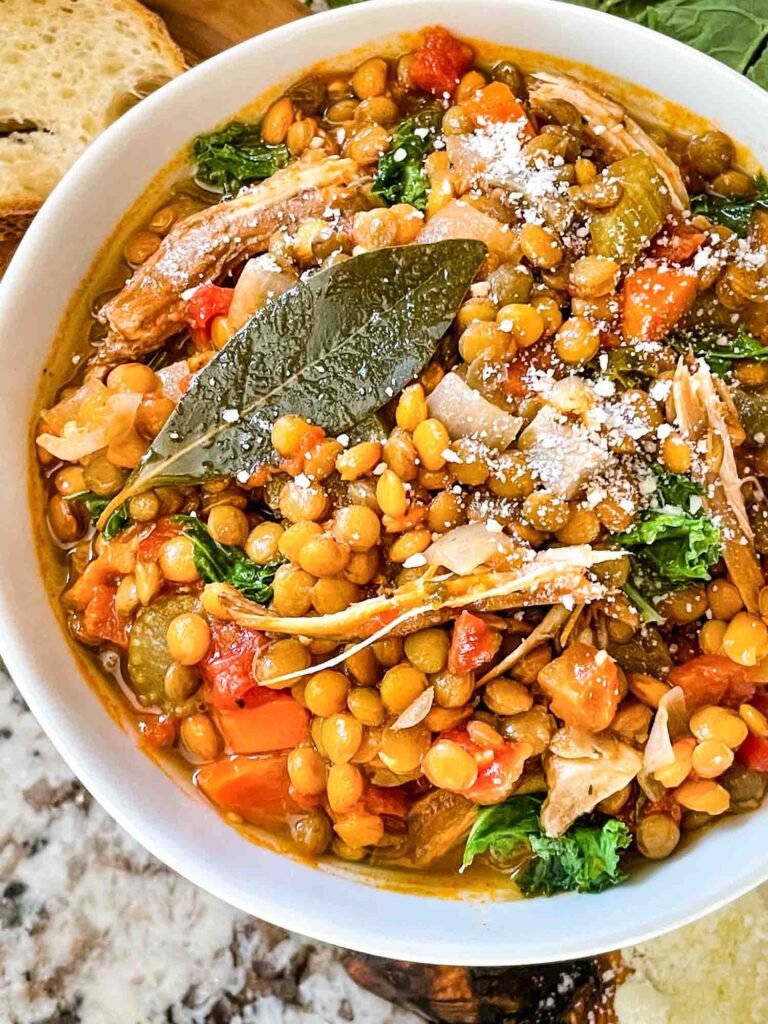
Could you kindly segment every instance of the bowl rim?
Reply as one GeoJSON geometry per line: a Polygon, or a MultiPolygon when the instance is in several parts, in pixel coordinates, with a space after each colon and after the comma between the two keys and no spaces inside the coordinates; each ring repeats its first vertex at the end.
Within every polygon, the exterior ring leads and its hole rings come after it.
{"type": "MultiPolygon", "coordinates": [[[[721,823],[707,839],[714,853],[706,857],[686,855],[652,868],[653,886],[644,874],[597,898],[567,894],[545,901],[453,900],[396,892],[340,878],[250,844],[216,816],[216,821],[243,846],[236,847],[206,818],[206,830],[221,844],[222,862],[212,864],[206,859],[204,840],[187,821],[178,783],[167,780],[150,759],[139,753],[151,775],[135,761],[131,776],[101,771],[98,747],[107,748],[103,737],[87,730],[45,677],[52,667],[46,638],[57,646],[48,618],[39,631],[18,605],[21,598],[49,602],[38,571],[33,591],[11,571],[0,572],[0,650],[22,696],[73,772],[114,819],[161,862],[220,899],[272,923],[338,945],[379,955],[422,962],[479,965],[533,963],[575,958],[607,951],[669,931],[729,902],[768,878],[768,811],[721,823]],[[272,882],[243,892],[235,872],[245,851],[250,860],[246,868],[272,882]],[[725,881],[711,869],[715,850],[725,850],[729,871],[725,881]],[[140,785],[152,785],[155,794],[147,807],[140,785]],[[727,838],[742,837],[737,858],[727,838]],[[177,810],[169,800],[166,783],[180,803],[177,810]],[[283,877],[289,897],[274,883],[283,877]]],[[[135,107],[97,139],[55,189],[27,232],[0,286],[0,347],[13,335],[18,303],[32,297],[32,286],[43,284],[48,245],[65,231],[68,204],[82,205],[84,193],[109,168],[111,155],[189,99],[227,69],[314,35],[332,38],[335,28],[348,23],[371,26],[363,37],[368,41],[410,28],[408,11],[421,11],[417,24],[448,23],[460,15],[464,0],[370,0],[365,4],[339,9],[283,26],[244,42],[183,74],[135,107]]],[[[607,14],[550,0],[487,0],[483,7],[499,17],[555,18],[585,32],[605,33],[722,83],[722,88],[768,114],[768,93],[711,58],[658,33],[607,14]]],[[[23,487],[12,476],[0,516],[0,563],[8,570],[18,559],[19,529],[12,523],[10,507],[22,498],[26,510],[27,442],[22,453],[2,435],[0,445],[10,464],[20,462],[23,487]]],[[[25,408],[23,436],[27,437],[28,398],[4,373],[0,382],[0,404],[7,410],[25,408]]],[[[130,760],[125,735],[107,741],[130,760]]],[[[67,645],[57,622],[58,647],[67,645]]],[[[90,250],[84,263],[91,266],[96,252],[90,250]]],[[[339,57],[355,47],[339,46],[339,57]]],[[[136,184],[133,199],[144,190],[136,184]]]]}

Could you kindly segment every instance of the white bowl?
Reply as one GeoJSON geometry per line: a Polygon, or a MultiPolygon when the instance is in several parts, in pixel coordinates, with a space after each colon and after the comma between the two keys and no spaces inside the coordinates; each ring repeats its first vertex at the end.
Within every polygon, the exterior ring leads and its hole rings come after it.
{"type": "Polygon", "coordinates": [[[374,954],[425,962],[476,965],[532,963],[583,956],[612,949],[670,930],[731,900],[768,877],[768,810],[727,820],[665,862],[638,873],[629,882],[599,896],[564,895],[527,901],[446,899],[388,891],[350,877],[317,870],[248,842],[201,800],[187,795],[137,748],[134,737],[118,728],[83,679],[41,584],[28,500],[29,423],[41,371],[65,308],[115,224],[161,168],[196,134],[231,116],[268,87],[318,61],[369,43],[388,33],[412,31],[437,22],[463,35],[574,59],[644,86],[714,121],[763,160],[768,142],[768,95],[722,65],[663,36],[606,15],[549,0],[375,0],[277,29],[207,62],[163,88],[109,129],[67,175],[34,221],[0,287],[0,344],[2,348],[0,457],[5,468],[0,513],[0,648],[20,691],[71,768],[108,812],[149,851],[185,877],[226,901],[264,919],[314,937],[374,954]]]}

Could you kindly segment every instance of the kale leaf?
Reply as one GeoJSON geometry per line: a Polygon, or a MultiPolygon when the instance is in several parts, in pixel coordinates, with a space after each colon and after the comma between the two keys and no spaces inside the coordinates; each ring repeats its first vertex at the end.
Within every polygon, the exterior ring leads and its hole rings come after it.
{"type": "Polygon", "coordinates": [[[665,618],[651,602],[645,598],[641,592],[631,582],[627,581],[622,588],[628,598],[639,614],[644,625],[661,624],[666,621],[665,618]]]}
{"type": "Polygon", "coordinates": [[[105,539],[110,540],[127,528],[131,524],[132,520],[128,512],[126,503],[116,508],[107,520],[102,532],[105,539]]]}
{"type": "Polygon", "coordinates": [[[768,361],[768,347],[741,326],[736,336],[728,336],[714,332],[699,332],[691,334],[676,332],[670,339],[670,343],[676,351],[684,352],[691,348],[695,356],[706,359],[711,371],[722,377],[731,367],[733,362],[744,359],[755,361],[768,361]]]}
{"type": "Polygon", "coordinates": [[[691,197],[691,213],[704,216],[713,223],[728,227],[743,239],[747,235],[752,213],[756,208],[768,211],[768,181],[763,174],[758,174],[754,180],[755,194],[750,197],[726,197],[711,193],[701,193],[691,197]]]}
{"type": "Polygon", "coordinates": [[[690,510],[690,497],[703,495],[704,491],[702,486],[683,473],[671,473],[658,463],[652,463],[651,468],[657,478],[656,491],[654,497],[654,505],[660,508],[672,506],[685,510],[690,510]]]}
{"type": "MultiPolygon", "coordinates": [[[[78,501],[85,507],[89,517],[92,522],[96,523],[109,504],[110,499],[101,497],[91,491],[84,491],[72,496],[72,499],[78,501]]],[[[125,505],[117,508],[108,519],[102,532],[105,539],[111,540],[130,525],[132,521],[125,505]]]]}
{"type": "Polygon", "coordinates": [[[270,146],[262,140],[259,125],[233,121],[220,130],[198,136],[191,145],[196,167],[195,171],[198,182],[208,189],[228,195],[234,194],[243,186],[251,182],[264,179],[288,164],[290,157],[287,147],[283,145],[270,146]]]}
{"type": "Polygon", "coordinates": [[[586,819],[576,822],[563,836],[552,838],[544,834],[540,826],[541,795],[515,796],[505,803],[481,809],[467,840],[462,867],[467,867],[476,856],[489,850],[506,859],[519,859],[522,867],[516,877],[517,884],[525,895],[550,895],[562,891],[596,893],[624,880],[626,876],[620,865],[620,853],[631,845],[632,838],[627,825],[613,818],[599,825],[586,819]]]}
{"type": "Polygon", "coordinates": [[[221,544],[213,539],[205,526],[197,517],[188,515],[173,516],[174,521],[183,524],[184,532],[192,542],[195,565],[204,582],[226,582],[241,592],[245,597],[265,605],[271,600],[273,579],[282,561],[277,561],[263,565],[255,564],[238,546],[221,544]]]}
{"type": "Polygon", "coordinates": [[[691,580],[706,581],[710,579],[709,569],[720,557],[721,550],[720,531],[709,517],[684,511],[659,511],[646,511],[638,524],[614,538],[619,545],[633,552],[640,567],[646,592],[660,593],[686,585],[691,580]]]}
{"type": "Polygon", "coordinates": [[[420,210],[425,209],[428,192],[428,180],[423,163],[432,150],[440,128],[443,111],[439,105],[429,105],[400,124],[393,138],[389,150],[381,156],[372,189],[373,193],[390,205],[407,202],[420,210]]]}

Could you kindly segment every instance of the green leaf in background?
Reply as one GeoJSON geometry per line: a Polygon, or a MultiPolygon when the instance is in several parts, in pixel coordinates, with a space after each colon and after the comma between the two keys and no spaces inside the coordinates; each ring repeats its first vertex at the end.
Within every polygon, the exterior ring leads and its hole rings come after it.
{"type": "Polygon", "coordinates": [[[129,526],[132,521],[127,509],[127,504],[123,504],[115,509],[106,521],[102,531],[103,535],[106,540],[111,540],[129,526]]]}
{"type": "Polygon", "coordinates": [[[730,337],[719,334],[686,334],[679,332],[671,337],[670,343],[678,352],[685,352],[690,348],[697,357],[705,358],[711,370],[721,376],[731,369],[733,362],[746,359],[760,362],[768,360],[768,347],[742,327],[735,336],[730,337]]]}
{"type": "Polygon", "coordinates": [[[489,851],[506,860],[519,860],[522,870],[514,877],[521,891],[528,896],[539,894],[550,895],[562,891],[595,893],[624,880],[626,876],[620,866],[620,853],[631,845],[632,838],[627,825],[613,818],[600,825],[585,820],[577,822],[562,836],[554,838],[546,837],[541,828],[539,815],[544,798],[535,794],[512,797],[505,803],[481,809],[467,839],[462,867],[468,867],[477,855],[489,851]]]}
{"type": "Polygon", "coordinates": [[[704,491],[702,486],[685,474],[679,473],[671,473],[658,463],[654,463],[650,466],[657,478],[657,489],[654,496],[654,502],[658,507],[675,506],[685,511],[690,511],[690,499],[694,496],[702,496],[704,491]]]}
{"type": "Polygon", "coordinates": [[[151,486],[234,476],[275,460],[271,439],[271,425],[280,415],[296,413],[335,436],[382,407],[407,384],[433,355],[463,299],[487,249],[481,242],[450,240],[427,245],[413,245],[368,252],[310,276],[259,311],[196,377],[115,503],[151,486]]]}
{"type": "Polygon", "coordinates": [[[768,210],[768,182],[763,174],[758,174],[754,180],[755,195],[751,197],[726,197],[713,194],[701,193],[691,198],[691,209],[694,214],[704,215],[713,223],[725,226],[734,231],[738,236],[743,238],[747,236],[752,215],[755,209],[768,210]]]}
{"type": "Polygon", "coordinates": [[[266,604],[272,599],[272,584],[277,570],[283,562],[277,561],[263,565],[253,562],[240,547],[232,545],[224,545],[214,539],[200,519],[189,515],[173,516],[173,521],[183,524],[184,533],[192,540],[194,562],[200,576],[206,583],[223,582],[228,583],[248,598],[260,604],[266,604]]]}
{"type": "Polygon", "coordinates": [[[431,104],[399,125],[388,150],[381,156],[372,189],[373,193],[390,205],[401,203],[409,203],[421,211],[426,207],[429,183],[424,168],[424,161],[433,148],[442,123],[443,108],[435,104],[431,104]]]}
{"type": "Polygon", "coordinates": [[[768,62],[764,50],[768,35],[768,3],[764,0],[564,0],[578,5],[628,18],[689,45],[721,61],[739,72],[745,73],[760,86],[768,87],[768,62]]]}
{"type": "Polygon", "coordinates": [[[290,157],[289,150],[284,145],[268,146],[261,137],[259,125],[235,121],[217,131],[198,136],[192,144],[196,178],[201,185],[214,191],[229,195],[237,192],[242,186],[254,181],[265,179],[288,164],[290,157]]]}

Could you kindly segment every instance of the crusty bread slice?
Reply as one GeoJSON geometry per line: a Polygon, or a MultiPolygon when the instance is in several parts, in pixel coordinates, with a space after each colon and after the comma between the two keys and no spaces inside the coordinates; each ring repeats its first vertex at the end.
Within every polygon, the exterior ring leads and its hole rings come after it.
{"type": "Polygon", "coordinates": [[[135,0],[0,0],[0,217],[33,213],[81,152],[104,129],[140,97],[184,70],[184,58],[160,19],[135,0]]]}

